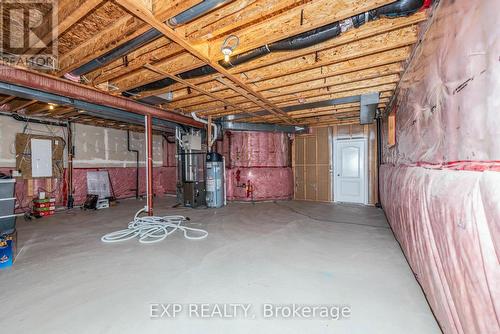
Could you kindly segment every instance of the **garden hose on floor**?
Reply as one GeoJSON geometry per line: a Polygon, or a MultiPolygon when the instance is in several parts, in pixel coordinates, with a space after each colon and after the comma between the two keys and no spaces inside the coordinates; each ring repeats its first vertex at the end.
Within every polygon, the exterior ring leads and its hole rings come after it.
{"type": "Polygon", "coordinates": [[[101,239],[101,241],[108,243],[127,241],[137,237],[140,243],[148,244],[162,241],[168,236],[178,230],[183,231],[185,239],[198,240],[206,238],[208,236],[208,232],[204,230],[185,226],[181,224],[189,219],[183,216],[166,216],[162,217],[154,216],[149,216],[139,217],[140,214],[145,211],[145,207],[136,213],[133,221],[128,224],[128,228],[106,234],[101,239]]]}

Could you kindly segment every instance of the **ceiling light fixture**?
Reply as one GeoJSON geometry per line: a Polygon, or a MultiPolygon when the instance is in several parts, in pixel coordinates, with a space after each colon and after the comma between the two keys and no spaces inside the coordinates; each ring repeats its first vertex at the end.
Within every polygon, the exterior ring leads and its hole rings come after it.
{"type": "Polygon", "coordinates": [[[221,47],[221,51],[224,56],[224,60],[225,62],[229,62],[230,58],[231,55],[236,48],[239,44],[239,39],[237,36],[233,35],[229,35],[224,41],[221,47]]]}

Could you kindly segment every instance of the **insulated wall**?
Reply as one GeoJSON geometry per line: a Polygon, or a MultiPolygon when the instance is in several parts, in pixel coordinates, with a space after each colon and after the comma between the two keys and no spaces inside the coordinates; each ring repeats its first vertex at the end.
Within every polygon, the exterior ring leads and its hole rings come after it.
{"type": "Polygon", "coordinates": [[[280,132],[225,131],[223,142],[218,142],[218,151],[224,155],[226,160],[226,177],[227,199],[248,201],[255,200],[266,200],[291,199],[293,195],[293,179],[290,158],[290,140],[288,134],[280,132]]]}
{"type": "MultiPolygon", "coordinates": [[[[108,170],[116,198],[135,197],[136,177],[136,154],[128,151],[127,140],[127,132],[122,130],[91,126],[79,124],[73,124],[73,141],[75,148],[73,176],[73,183],[75,204],[82,204],[87,194],[87,186],[86,179],[87,171],[108,170]]],[[[17,133],[25,132],[30,134],[60,137],[67,141],[67,129],[63,127],[20,122],[9,117],[1,116],[0,124],[0,172],[8,174],[16,167],[15,138],[17,133]]],[[[36,178],[25,180],[17,177],[15,192],[17,200],[17,211],[29,210],[31,199],[40,191],[44,191],[56,198],[58,205],[64,205],[67,197],[68,186],[66,182],[67,174],[67,149],[65,146],[63,155],[64,163],[63,178],[36,178]]],[[[154,190],[156,194],[175,193],[176,178],[175,155],[175,144],[169,144],[160,135],[154,135],[153,148],[154,165],[153,172],[154,190]]],[[[140,194],[145,194],[144,155],[144,134],[130,132],[130,149],[139,150],[139,184],[140,194]]]]}
{"type": "Polygon", "coordinates": [[[434,12],[428,29],[401,81],[394,108],[396,119],[396,145],[387,145],[387,122],[383,123],[384,137],[383,164],[381,168],[381,200],[389,221],[424,291],[444,333],[500,333],[500,140],[500,99],[498,95],[500,88],[500,30],[498,25],[499,1],[459,1],[443,0],[434,12]]]}

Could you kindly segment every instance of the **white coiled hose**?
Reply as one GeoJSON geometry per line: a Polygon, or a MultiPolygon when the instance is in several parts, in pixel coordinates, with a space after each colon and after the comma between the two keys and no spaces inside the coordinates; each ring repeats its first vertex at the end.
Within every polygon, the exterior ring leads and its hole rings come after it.
{"type": "Polygon", "coordinates": [[[189,220],[182,216],[166,216],[162,217],[154,216],[150,216],[138,217],[146,209],[140,209],[135,215],[133,221],[129,223],[127,229],[117,231],[106,234],[100,240],[107,243],[126,241],[138,237],[140,243],[148,244],[162,241],[169,235],[178,230],[183,231],[185,239],[198,240],[206,238],[209,233],[205,230],[190,227],[182,226],[183,222],[189,220]],[[189,232],[194,232],[198,235],[189,235],[189,232]]]}

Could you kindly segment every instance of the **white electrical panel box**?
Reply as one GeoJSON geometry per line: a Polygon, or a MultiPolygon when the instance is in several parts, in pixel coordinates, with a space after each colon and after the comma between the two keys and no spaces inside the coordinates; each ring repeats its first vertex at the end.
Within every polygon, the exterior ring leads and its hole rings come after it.
{"type": "Polygon", "coordinates": [[[196,150],[200,150],[202,149],[201,140],[201,135],[197,135],[187,134],[182,137],[183,143],[185,148],[187,149],[196,150]]]}
{"type": "Polygon", "coordinates": [[[31,157],[32,173],[32,177],[52,177],[52,140],[42,139],[31,139],[31,157]]]}

